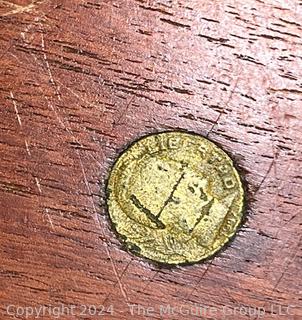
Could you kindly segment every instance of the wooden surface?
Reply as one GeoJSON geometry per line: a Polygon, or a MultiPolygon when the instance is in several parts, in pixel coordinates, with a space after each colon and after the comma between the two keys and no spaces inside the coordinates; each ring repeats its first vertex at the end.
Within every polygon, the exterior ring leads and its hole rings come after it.
{"type": "MultiPolygon", "coordinates": [[[[182,315],[187,310],[199,306],[216,308],[217,312],[205,312],[204,319],[256,319],[257,315],[241,315],[236,308],[264,308],[266,312],[260,319],[286,319],[297,320],[302,318],[301,188],[302,72],[302,1],[267,1],[135,0],[107,1],[85,0],[11,1],[0,1],[0,133],[0,298],[1,320],[14,318],[7,310],[8,306],[30,307],[78,306],[75,316],[62,315],[60,319],[202,319],[194,314],[182,315]],[[199,133],[220,144],[234,159],[246,181],[248,192],[248,217],[234,241],[220,254],[206,263],[170,269],[160,268],[125,252],[111,230],[104,205],[104,186],[108,172],[119,152],[130,142],[146,133],[181,128],[199,133]],[[82,305],[113,306],[114,312],[101,317],[78,314],[82,305]],[[131,314],[128,303],[155,309],[152,314],[131,314]],[[174,314],[160,315],[160,307],[170,305],[176,309],[174,314]],[[226,306],[231,315],[223,314],[226,306]]],[[[43,318],[53,319],[53,314],[43,318]]]]}

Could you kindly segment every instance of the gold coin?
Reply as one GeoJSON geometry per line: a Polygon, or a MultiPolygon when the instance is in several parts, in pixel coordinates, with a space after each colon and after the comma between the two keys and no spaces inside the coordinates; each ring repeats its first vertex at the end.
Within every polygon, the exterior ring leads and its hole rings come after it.
{"type": "Polygon", "coordinates": [[[238,173],[228,155],[214,143],[199,135],[178,131],[171,131],[146,136],[137,141],[121,154],[115,163],[110,174],[107,187],[107,204],[110,218],[119,236],[129,250],[136,254],[160,263],[175,265],[180,264],[192,263],[206,259],[222,248],[235,233],[242,219],[244,199],[244,190],[238,173]]]}

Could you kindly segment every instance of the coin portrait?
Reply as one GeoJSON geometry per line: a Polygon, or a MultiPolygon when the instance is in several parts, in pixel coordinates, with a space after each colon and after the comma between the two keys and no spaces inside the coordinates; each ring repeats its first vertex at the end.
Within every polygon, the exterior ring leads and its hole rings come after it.
{"type": "Polygon", "coordinates": [[[244,191],[240,177],[230,157],[218,146],[206,138],[196,134],[179,131],[171,131],[148,135],[135,142],[120,155],[114,164],[109,176],[107,187],[107,206],[110,219],[120,239],[131,252],[156,262],[171,265],[194,263],[209,258],[219,250],[233,237],[243,217],[244,191]]]}

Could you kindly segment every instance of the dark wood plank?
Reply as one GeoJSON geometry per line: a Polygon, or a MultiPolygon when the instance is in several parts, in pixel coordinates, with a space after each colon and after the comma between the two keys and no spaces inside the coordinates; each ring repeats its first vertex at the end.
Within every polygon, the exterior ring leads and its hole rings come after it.
{"type": "MultiPolygon", "coordinates": [[[[249,312],[267,311],[260,319],[302,319],[301,207],[302,53],[301,1],[183,1],[126,0],[122,1],[49,0],[42,1],[7,1],[0,1],[0,103],[0,148],[1,152],[0,175],[0,305],[3,319],[11,319],[6,309],[10,305],[25,307],[75,305],[78,319],[81,305],[114,306],[114,315],[107,314],[104,319],[130,319],[129,303],[154,308],[153,319],[184,319],[182,313],[199,306],[203,307],[205,319],[253,319],[257,317],[240,314],[238,308],[251,308],[249,312]],[[104,186],[108,172],[119,152],[131,141],[147,133],[176,128],[190,130],[205,135],[222,146],[235,160],[245,179],[248,189],[248,218],[235,239],[222,253],[206,263],[171,269],[159,268],[125,252],[111,230],[104,205],[104,186]],[[160,315],[160,306],[175,307],[175,314],[160,315]],[[233,314],[223,316],[223,310],[233,314]]],[[[136,309],[132,319],[145,318],[136,309]]],[[[193,313],[185,319],[198,319],[193,313]]]]}

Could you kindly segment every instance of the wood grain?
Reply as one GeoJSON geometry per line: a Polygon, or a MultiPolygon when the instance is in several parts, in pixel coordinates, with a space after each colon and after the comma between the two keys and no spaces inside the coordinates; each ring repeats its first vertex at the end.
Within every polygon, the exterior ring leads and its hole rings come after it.
{"type": "MultiPolygon", "coordinates": [[[[25,307],[77,305],[77,315],[62,315],[61,319],[97,319],[101,317],[79,315],[81,305],[113,306],[114,314],[105,314],[104,319],[201,319],[196,314],[184,316],[182,311],[199,306],[216,308],[218,313],[205,312],[204,319],[256,319],[257,315],[240,314],[236,308],[265,308],[266,313],[260,319],[288,319],[297,320],[302,318],[301,174],[302,86],[302,1],[270,1],[126,0],[119,1],[75,0],[50,0],[46,1],[0,1],[0,113],[0,154],[0,296],[1,320],[14,318],[6,312],[9,305],[25,307]],[[170,269],[158,267],[125,252],[110,228],[105,207],[104,187],[109,170],[121,150],[132,141],[147,133],[177,128],[197,132],[218,143],[232,156],[244,177],[248,189],[247,219],[234,241],[221,253],[206,263],[170,269]],[[128,304],[154,308],[153,314],[131,314],[128,304]],[[175,314],[160,314],[160,306],[175,307],[175,314]],[[33,4],[28,10],[17,10],[12,3],[21,7],[33,4]],[[225,306],[234,311],[231,315],[222,314],[225,306]]],[[[55,315],[45,315],[44,319],[53,319],[55,315]]]]}

